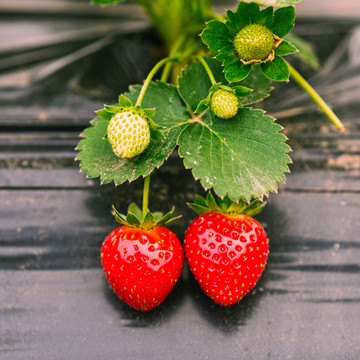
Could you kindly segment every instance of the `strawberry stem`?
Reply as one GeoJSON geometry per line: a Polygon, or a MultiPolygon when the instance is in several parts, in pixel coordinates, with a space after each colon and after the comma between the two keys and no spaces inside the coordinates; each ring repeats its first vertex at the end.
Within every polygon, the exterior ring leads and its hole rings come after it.
{"type": "Polygon", "coordinates": [[[327,116],[342,133],[345,129],[343,124],[337,116],[315,90],[289,63],[287,63],[290,70],[290,76],[305,90],[314,101],[324,112],[327,116]]]}
{"type": "Polygon", "coordinates": [[[145,175],[144,181],[143,194],[142,213],[142,220],[144,221],[146,215],[148,211],[149,190],[150,184],[150,174],[146,176],[145,175]]]}
{"type": "MultiPolygon", "coordinates": [[[[177,53],[186,40],[186,37],[184,33],[182,36],[178,37],[174,44],[173,45],[170,50],[169,55],[170,58],[176,56],[177,53]]],[[[173,62],[168,62],[164,67],[160,80],[161,81],[165,82],[168,80],[171,70],[173,64],[171,63],[173,62]]]]}
{"type": "Polygon", "coordinates": [[[175,57],[166,57],[158,62],[149,73],[146,79],[145,80],[139,95],[136,102],[135,106],[140,106],[145,94],[148,87],[152,79],[159,69],[168,62],[176,61],[179,59],[175,57]]]}
{"type": "Polygon", "coordinates": [[[209,66],[202,56],[200,55],[196,56],[196,57],[203,66],[209,77],[212,84],[213,85],[215,85],[217,83],[211,70],[209,66]]]}

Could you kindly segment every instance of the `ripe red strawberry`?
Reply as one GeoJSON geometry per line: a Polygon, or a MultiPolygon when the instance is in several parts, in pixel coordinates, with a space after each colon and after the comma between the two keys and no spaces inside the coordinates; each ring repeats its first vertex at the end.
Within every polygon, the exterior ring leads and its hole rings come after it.
{"type": "Polygon", "coordinates": [[[219,201],[220,207],[216,204],[210,193],[206,200],[198,196],[196,202],[192,207],[203,214],[194,219],[186,231],[184,243],[185,249],[185,254],[191,270],[204,292],[216,302],[225,306],[233,305],[251,290],[261,275],[266,264],[268,253],[268,240],[265,232],[261,225],[249,215],[244,214],[258,212],[262,206],[256,201],[252,203],[246,208],[244,204],[231,204],[228,198],[219,201]]]}
{"type": "MultiPolygon", "coordinates": [[[[182,247],[175,234],[164,226],[157,226],[169,222],[160,220],[157,224],[154,218],[149,220],[150,215],[141,225],[136,222],[132,213],[125,219],[114,209],[117,220],[128,225],[117,228],[109,234],[102,245],[101,254],[101,259],[104,271],[109,282],[116,294],[126,303],[136,309],[146,311],[150,310],[162,303],[177,282],[182,272],[184,256],[182,247]],[[131,227],[135,225],[144,228],[131,227]]],[[[168,213],[163,219],[169,217],[168,213]]]]}

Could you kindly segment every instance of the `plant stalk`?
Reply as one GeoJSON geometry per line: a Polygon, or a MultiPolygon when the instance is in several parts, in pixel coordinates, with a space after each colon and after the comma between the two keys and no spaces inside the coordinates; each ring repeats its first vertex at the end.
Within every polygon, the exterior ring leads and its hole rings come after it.
{"type": "Polygon", "coordinates": [[[135,106],[140,106],[147,89],[152,79],[160,68],[165,64],[172,61],[177,61],[177,58],[173,57],[166,57],[158,62],[149,73],[147,77],[144,82],[139,95],[136,102],[135,106]]]}
{"type": "Polygon", "coordinates": [[[209,66],[202,56],[200,55],[196,56],[196,57],[203,66],[209,77],[212,84],[213,85],[217,84],[216,83],[216,81],[212,72],[209,66]]]}
{"type": "Polygon", "coordinates": [[[324,112],[337,128],[339,131],[344,132],[345,128],[343,124],[337,116],[328,105],[320,96],[308,82],[298,73],[296,69],[292,67],[289,63],[287,63],[289,67],[290,71],[290,75],[309,95],[314,101],[324,112]]]}
{"type": "Polygon", "coordinates": [[[144,181],[143,194],[142,213],[142,220],[144,220],[146,215],[148,211],[149,194],[150,182],[150,174],[146,176],[145,175],[144,181]]]}
{"type": "MultiPolygon", "coordinates": [[[[174,44],[171,49],[169,53],[169,56],[170,58],[176,56],[176,54],[180,49],[184,42],[185,42],[186,38],[185,34],[184,33],[182,37],[181,35],[174,44]]],[[[170,63],[169,61],[164,67],[160,80],[161,81],[166,82],[169,77],[171,71],[172,65],[171,61],[170,63]]]]}

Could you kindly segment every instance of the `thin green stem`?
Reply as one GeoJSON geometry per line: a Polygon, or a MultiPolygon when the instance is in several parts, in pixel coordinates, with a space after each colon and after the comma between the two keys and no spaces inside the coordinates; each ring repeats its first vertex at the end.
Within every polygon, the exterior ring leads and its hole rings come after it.
{"type": "Polygon", "coordinates": [[[337,116],[328,105],[320,96],[302,76],[288,63],[287,63],[289,67],[290,71],[290,76],[305,90],[314,101],[324,112],[327,116],[339,130],[343,132],[345,128],[343,124],[337,116]]]}
{"type": "Polygon", "coordinates": [[[160,79],[160,81],[165,82],[167,82],[168,78],[169,78],[170,74],[173,64],[170,62],[168,62],[165,66],[161,76],[160,79]]]}
{"type": "Polygon", "coordinates": [[[147,89],[152,79],[157,72],[162,66],[168,62],[175,61],[178,59],[174,57],[168,57],[159,61],[153,68],[149,73],[146,79],[145,80],[139,95],[136,102],[135,106],[140,106],[147,89]]]}
{"type": "MultiPolygon", "coordinates": [[[[172,57],[175,57],[186,39],[185,32],[183,35],[178,38],[170,50],[169,55],[170,59],[172,57]]],[[[160,80],[161,81],[165,82],[168,80],[171,70],[173,64],[171,63],[173,62],[168,62],[164,67],[160,80]]]]}
{"type": "Polygon", "coordinates": [[[142,212],[142,220],[144,220],[148,210],[149,195],[150,179],[150,175],[147,175],[144,179],[143,195],[142,212]]]}
{"type": "MultiPolygon", "coordinates": [[[[176,58],[168,57],[159,61],[153,68],[149,73],[147,77],[144,82],[139,95],[136,102],[135,106],[140,106],[145,94],[148,87],[152,79],[159,69],[165,64],[169,62],[177,60],[176,58]]],[[[144,220],[148,210],[149,193],[150,181],[150,175],[147,175],[144,179],[143,197],[142,212],[142,216],[143,220],[144,220]]]]}
{"type": "Polygon", "coordinates": [[[202,56],[200,55],[196,56],[196,57],[203,66],[209,77],[212,84],[213,85],[217,84],[216,83],[216,81],[212,72],[209,66],[202,56]]]}

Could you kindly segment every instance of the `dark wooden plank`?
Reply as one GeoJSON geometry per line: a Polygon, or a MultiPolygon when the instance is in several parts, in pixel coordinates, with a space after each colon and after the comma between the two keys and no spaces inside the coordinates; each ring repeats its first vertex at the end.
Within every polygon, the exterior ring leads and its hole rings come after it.
{"type": "MultiPolygon", "coordinates": [[[[51,234],[45,231],[42,238],[34,239],[34,243],[45,243],[49,248],[63,247],[63,251],[56,254],[68,270],[30,270],[25,271],[1,270],[0,277],[2,287],[0,293],[2,324],[0,331],[0,348],[3,359],[47,359],[115,357],[119,359],[139,358],[154,359],[165,358],[178,359],[191,358],[206,359],[218,358],[237,359],[246,355],[247,359],[278,358],[304,358],[353,359],[354,352],[359,351],[360,337],[358,327],[360,294],[359,289],[359,265],[360,247],[358,242],[360,197],[347,194],[281,194],[273,198],[260,219],[269,231],[271,253],[268,266],[256,289],[239,304],[227,309],[218,307],[204,295],[186,267],[181,281],[166,301],[154,312],[140,313],[129,308],[118,300],[109,288],[99,266],[98,247],[102,239],[100,233],[111,227],[106,219],[106,227],[103,222],[107,215],[100,216],[102,203],[98,193],[80,192],[44,192],[12,194],[1,192],[2,206],[9,200],[8,207],[21,212],[19,225],[25,232],[29,223],[45,230],[54,229],[51,234]],[[97,215],[89,214],[85,201],[92,196],[97,215]],[[36,219],[42,218],[44,222],[36,224],[29,214],[39,210],[36,219]],[[78,263],[74,271],[65,257],[77,259],[78,263]],[[80,234],[91,223],[90,236],[80,234]],[[91,249],[86,258],[83,252],[84,248],[91,249]],[[77,248],[81,252],[81,259],[74,254],[77,248]],[[93,260],[92,266],[87,266],[89,255],[93,260]],[[346,202],[346,206],[337,207],[340,202],[346,202]]],[[[47,252],[37,253],[37,260],[40,265],[47,252]]],[[[2,218],[2,226],[16,227],[2,218]]],[[[11,242],[21,238],[21,232],[11,237],[11,242]]]]}

